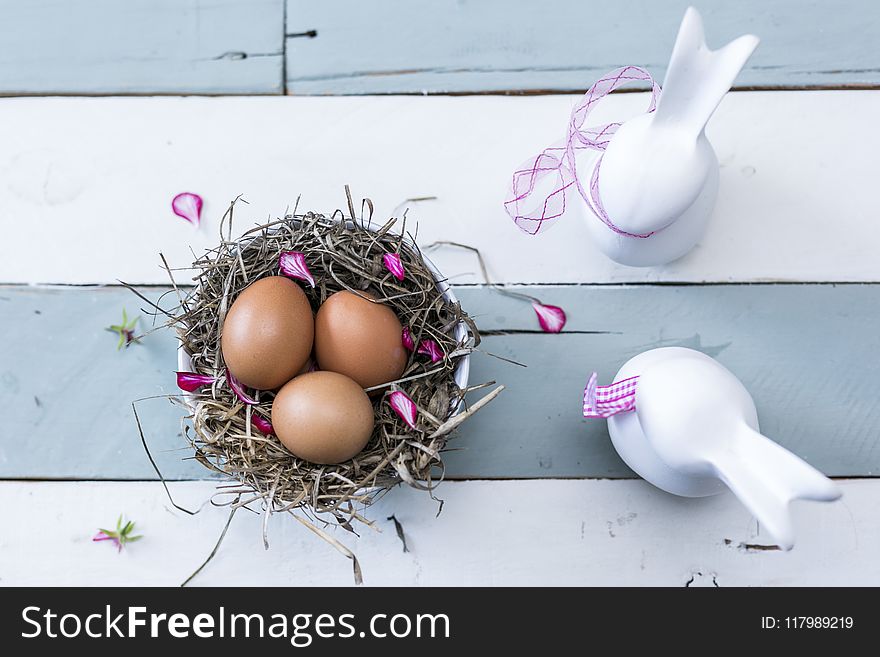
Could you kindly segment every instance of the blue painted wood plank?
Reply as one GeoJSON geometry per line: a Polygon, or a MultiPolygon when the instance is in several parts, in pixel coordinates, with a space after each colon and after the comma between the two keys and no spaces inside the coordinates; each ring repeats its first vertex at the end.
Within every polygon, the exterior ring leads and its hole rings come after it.
{"type": "MultiPolygon", "coordinates": [[[[384,0],[373,2],[346,0],[330,3],[288,0],[287,33],[318,32],[315,38],[291,37],[287,45],[287,87],[293,94],[356,94],[418,92],[463,92],[513,90],[585,90],[601,72],[626,64],[644,65],[661,81],[683,12],[693,0],[624,0],[617,2],[550,0],[543,2],[511,2],[504,0],[384,0]]],[[[876,85],[880,82],[880,3],[864,0],[842,3],[831,0],[778,0],[774,2],[705,0],[696,4],[704,16],[710,47],[716,47],[744,33],[755,33],[763,42],[737,81],[738,86],[773,86],[876,85]]]]}
{"type": "MultiPolygon", "coordinates": [[[[455,478],[632,477],[611,447],[604,422],[580,418],[581,392],[589,371],[598,370],[601,382],[608,382],[622,363],[640,351],[660,346],[690,346],[716,357],[740,377],[756,398],[763,431],[829,474],[840,476],[871,476],[880,473],[880,400],[876,394],[874,354],[880,352],[880,285],[779,285],[653,286],[572,286],[529,288],[523,290],[566,308],[570,320],[563,335],[540,334],[530,306],[483,288],[461,287],[455,291],[487,335],[484,350],[529,365],[523,369],[482,353],[473,356],[471,383],[494,379],[508,386],[502,395],[465,425],[446,457],[448,475],[455,478]]],[[[114,336],[103,329],[120,319],[123,306],[133,313],[140,303],[121,288],[40,288],[13,286],[0,289],[0,478],[148,479],[155,477],[141,447],[130,410],[131,399],[174,392],[175,342],[169,331],[149,335],[142,344],[117,353],[114,336]]],[[[179,433],[181,410],[162,398],[139,405],[153,452],[168,478],[203,478],[207,473],[188,457],[179,433]]]]}
{"type": "MultiPolygon", "coordinates": [[[[880,343],[880,285],[775,285],[709,285],[581,286],[526,288],[527,293],[567,309],[569,320],[565,333],[555,336],[528,334],[501,335],[486,339],[485,350],[528,364],[528,369],[504,366],[490,358],[474,358],[472,380],[497,379],[509,387],[484,413],[474,416],[446,461],[449,471],[457,477],[618,477],[630,475],[611,448],[605,422],[580,418],[583,388],[590,371],[598,371],[600,384],[609,383],[625,360],[655,347],[680,346],[696,349],[715,357],[741,379],[756,400],[762,432],[833,476],[880,476],[880,402],[873,382],[880,343]]],[[[486,298],[484,291],[468,288],[455,291],[483,329],[528,326],[530,307],[505,297],[486,298]]]]}
{"type": "Polygon", "coordinates": [[[75,93],[279,93],[283,91],[284,0],[244,0],[232,2],[221,0],[43,0],[0,0],[0,94],[75,93]]]}

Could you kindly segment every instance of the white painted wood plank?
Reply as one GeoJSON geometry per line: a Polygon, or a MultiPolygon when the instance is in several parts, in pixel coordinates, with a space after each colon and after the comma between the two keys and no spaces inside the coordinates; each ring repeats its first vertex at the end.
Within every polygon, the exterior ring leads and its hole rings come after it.
{"type": "MultiPolygon", "coordinates": [[[[302,193],[302,207],[329,211],[343,204],[342,184],[350,183],[356,196],[370,195],[383,217],[406,197],[433,195],[439,199],[413,208],[422,244],[438,239],[458,240],[483,249],[495,278],[507,282],[715,281],[880,281],[880,234],[873,182],[880,132],[871,128],[880,114],[880,91],[736,92],[725,99],[708,129],[723,163],[720,196],[711,228],[700,246],[685,259],[666,267],[644,270],[613,265],[588,244],[585,227],[576,220],[565,221],[541,238],[529,238],[514,228],[500,207],[507,176],[520,161],[559,137],[576,97],[129,98],[0,99],[0,282],[162,282],[157,253],[163,250],[176,267],[191,262],[190,245],[198,251],[215,243],[218,221],[230,199],[241,192],[252,202],[237,214],[240,229],[282,211],[302,193]],[[185,189],[205,196],[205,221],[198,232],[170,213],[170,198],[185,189]]],[[[438,253],[438,265],[458,282],[475,281],[476,264],[468,253],[438,253]]],[[[612,96],[600,115],[627,116],[642,109],[646,99],[641,93],[612,96]]]]}
{"type": "MultiPolygon", "coordinates": [[[[880,526],[876,511],[880,480],[842,480],[843,500],[835,504],[798,503],[795,508],[798,543],[789,553],[761,549],[767,542],[742,506],[730,495],[696,500],[671,497],[640,481],[551,480],[446,482],[438,492],[446,503],[438,518],[435,505],[424,492],[398,488],[367,512],[383,532],[364,531],[360,540],[340,530],[334,534],[354,549],[362,563],[366,585],[875,585],[880,584],[880,562],[876,557],[880,526]],[[405,554],[388,517],[393,513],[402,524],[410,551],[405,554]]],[[[226,519],[226,511],[209,507],[193,518],[171,509],[159,483],[72,483],[0,482],[0,585],[176,585],[195,569],[210,551],[226,519]],[[135,519],[146,538],[118,556],[109,545],[91,543],[95,527],[113,522],[120,511],[135,519]]],[[[351,563],[290,517],[272,517],[269,531],[270,551],[262,550],[259,516],[239,512],[215,560],[193,582],[200,585],[351,585],[351,563]]],[[[171,484],[178,501],[197,506],[216,490],[209,481],[171,484]]]]}

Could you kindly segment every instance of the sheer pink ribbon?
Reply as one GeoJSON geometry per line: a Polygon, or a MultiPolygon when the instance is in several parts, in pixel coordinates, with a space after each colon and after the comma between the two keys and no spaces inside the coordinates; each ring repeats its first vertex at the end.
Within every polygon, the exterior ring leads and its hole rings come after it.
{"type": "Polygon", "coordinates": [[[540,154],[526,161],[513,173],[510,190],[504,204],[506,212],[520,229],[532,235],[549,226],[565,213],[567,196],[570,187],[574,186],[593,213],[613,231],[624,236],[640,238],[650,237],[653,233],[641,234],[629,233],[620,229],[609,219],[599,196],[598,183],[602,155],[620,123],[610,123],[587,128],[582,127],[593,108],[601,99],[619,87],[631,82],[649,81],[653,89],[647,113],[655,110],[661,89],[647,71],[639,67],[628,66],[611,71],[593,84],[573,110],[569,120],[567,137],[543,150],[540,154]],[[594,150],[600,152],[599,160],[593,170],[588,194],[577,174],[576,154],[584,150],[594,150]],[[532,199],[536,185],[544,176],[557,174],[558,181],[555,190],[542,199],[532,199]]]}
{"type": "Polygon", "coordinates": [[[628,378],[607,386],[597,386],[597,375],[594,371],[589,379],[584,392],[583,415],[587,418],[606,418],[621,413],[635,410],[635,398],[638,376],[628,378]]]}

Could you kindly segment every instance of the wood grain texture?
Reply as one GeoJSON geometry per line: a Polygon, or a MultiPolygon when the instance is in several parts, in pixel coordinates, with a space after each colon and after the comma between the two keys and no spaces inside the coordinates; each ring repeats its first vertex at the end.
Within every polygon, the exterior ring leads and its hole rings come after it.
{"type": "MultiPolygon", "coordinates": [[[[880,473],[880,404],[874,391],[875,353],[880,352],[880,285],[728,285],[720,286],[571,286],[522,289],[568,311],[566,334],[542,335],[530,306],[482,288],[458,287],[456,293],[487,335],[483,350],[528,365],[525,369],[481,353],[473,357],[471,382],[497,380],[509,388],[492,404],[468,422],[445,457],[450,478],[632,477],[609,443],[604,421],[582,419],[580,412],[583,384],[593,369],[607,383],[624,362],[641,351],[660,346],[686,346],[709,353],[736,373],[755,396],[763,432],[833,476],[868,476],[880,473]]],[[[119,320],[123,306],[132,312],[140,305],[131,293],[119,288],[94,289],[0,288],[0,406],[5,412],[0,438],[0,478],[151,479],[155,477],[140,444],[129,404],[135,398],[174,393],[175,343],[170,332],[156,333],[124,352],[115,351],[115,337],[103,328],[119,320]]],[[[166,477],[178,479],[206,477],[206,471],[190,460],[179,433],[182,411],[163,398],[138,404],[150,446],[166,477]]]]}
{"type": "MultiPolygon", "coordinates": [[[[486,97],[224,98],[0,99],[0,282],[89,283],[135,282],[168,283],[156,254],[162,250],[176,268],[191,263],[190,245],[197,253],[216,244],[219,219],[231,199],[242,193],[251,203],[237,210],[237,232],[285,211],[302,194],[301,207],[330,212],[344,204],[343,184],[351,183],[355,197],[371,196],[379,217],[388,217],[405,198],[436,195],[437,200],[412,205],[409,226],[424,244],[440,239],[461,241],[482,249],[495,280],[512,283],[704,281],[880,281],[880,216],[871,181],[880,144],[880,130],[866,130],[880,115],[880,92],[737,92],[725,98],[708,129],[722,164],[720,195],[708,232],[696,250],[678,262],[657,269],[628,268],[609,261],[589,243],[587,229],[577,217],[566,218],[545,235],[533,239],[516,229],[501,207],[506,181],[518,163],[560,137],[574,99],[569,96],[522,98],[486,97]],[[198,231],[170,212],[170,199],[180,191],[196,191],[205,198],[204,222],[198,231]]],[[[456,283],[480,282],[477,265],[470,253],[446,250],[435,255],[439,268],[456,283]]],[[[597,119],[630,116],[644,109],[643,93],[613,96],[597,110],[597,119]]]]}
{"type": "MultiPolygon", "coordinates": [[[[292,94],[336,94],[566,90],[585,89],[597,74],[625,63],[641,64],[661,78],[687,0],[600,2],[579,3],[574,0],[555,0],[539,5],[488,0],[465,2],[446,0],[317,3],[289,0],[285,26],[283,0],[211,1],[138,0],[121,4],[107,0],[34,0],[30,2],[0,1],[0,94],[227,93],[281,93],[285,76],[292,94]]],[[[880,57],[873,45],[880,28],[880,9],[872,2],[857,2],[845,10],[831,0],[738,4],[709,0],[701,4],[712,46],[751,31],[762,37],[763,44],[737,82],[745,86],[873,86],[880,82],[880,57]]]]}
{"type": "MultiPolygon", "coordinates": [[[[618,2],[554,0],[538,3],[497,0],[388,0],[366,3],[353,0],[331,3],[288,0],[288,33],[317,32],[316,38],[289,38],[287,45],[287,77],[290,94],[343,94],[555,90],[584,90],[602,73],[625,64],[641,65],[661,80],[688,0],[626,0],[618,2]]],[[[697,5],[703,15],[710,47],[716,48],[739,35],[752,32],[763,39],[760,47],[736,81],[741,86],[877,85],[880,81],[880,52],[875,46],[880,29],[880,5],[873,2],[854,2],[778,0],[771,3],[704,0],[697,5]]]]}
{"type": "MultiPolygon", "coordinates": [[[[843,499],[831,504],[797,502],[793,508],[798,543],[790,553],[766,548],[770,542],[731,494],[701,499],[674,498],[641,481],[584,481],[546,480],[506,482],[445,482],[437,492],[444,501],[442,513],[425,492],[397,487],[366,512],[380,531],[362,530],[359,539],[340,529],[332,534],[355,551],[363,568],[365,585],[472,585],[574,586],[578,585],[753,586],[864,586],[880,584],[880,561],[875,557],[880,531],[876,510],[880,481],[842,481],[843,499]],[[402,525],[409,551],[404,553],[390,517],[392,513],[402,525]]],[[[209,506],[192,518],[172,509],[159,483],[102,483],[0,482],[0,520],[6,528],[52,527],[51,541],[40,531],[11,531],[0,537],[0,585],[177,585],[201,563],[213,546],[226,520],[227,511],[209,506]],[[108,545],[91,542],[96,528],[114,522],[120,512],[134,520],[145,538],[119,555],[108,545]]],[[[194,580],[192,586],[259,586],[352,585],[351,563],[289,516],[273,516],[269,523],[269,551],[263,549],[259,514],[238,512],[215,559],[194,580]]],[[[209,482],[171,484],[175,500],[194,510],[217,491],[209,482]]]]}
{"type": "Polygon", "coordinates": [[[0,0],[0,94],[225,93],[279,93],[283,91],[284,0],[247,0],[232,2],[221,0],[30,0],[23,2],[0,0]]]}

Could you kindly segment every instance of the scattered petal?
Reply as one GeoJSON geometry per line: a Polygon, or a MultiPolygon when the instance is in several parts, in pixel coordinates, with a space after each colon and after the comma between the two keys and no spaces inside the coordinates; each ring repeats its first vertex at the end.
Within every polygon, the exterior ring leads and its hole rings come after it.
{"type": "Polygon", "coordinates": [[[122,312],[122,320],[121,324],[112,325],[106,328],[106,330],[118,334],[119,338],[117,346],[117,350],[121,350],[124,346],[126,348],[133,343],[140,343],[140,338],[136,337],[134,330],[139,320],[139,316],[129,321],[125,308],[122,312]]]}
{"type": "Polygon", "coordinates": [[[388,397],[388,403],[400,418],[412,429],[416,429],[417,408],[411,398],[401,391],[394,391],[388,397]]]}
{"type": "Polygon", "coordinates": [[[395,253],[386,253],[383,257],[383,261],[385,266],[394,277],[399,281],[403,281],[405,277],[404,267],[399,254],[395,253]]]}
{"type": "Polygon", "coordinates": [[[172,201],[172,208],[175,214],[181,217],[197,227],[199,226],[203,201],[199,195],[194,193],[184,192],[175,196],[172,201]]]}
{"type": "Polygon", "coordinates": [[[123,524],[123,518],[120,514],[115,530],[99,529],[98,533],[92,538],[93,542],[110,541],[116,546],[118,551],[121,551],[126,544],[140,540],[143,535],[132,535],[135,525],[134,521],[128,521],[123,524]]]}
{"type": "Polygon", "coordinates": [[[313,372],[319,370],[314,356],[309,356],[306,362],[296,375],[298,376],[304,374],[313,372]]]}
{"type": "Polygon", "coordinates": [[[566,315],[563,309],[557,306],[547,305],[537,302],[533,302],[532,306],[536,313],[542,330],[549,333],[557,333],[561,332],[567,321],[566,315]]]}
{"type": "Polygon", "coordinates": [[[415,350],[415,343],[409,327],[405,326],[402,331],[402,344],[407,350],[411,352],[415,350]]]}
{"type": "Polygon", "coordinates": [[[432,363],[435,363],[443,359],[444,354],[437,342],[431,339],[426,339],[421,341],[417,353],[430,356],[432,363]]]}
{"type": "Polygon", "coordinates": [[[315,280],[310,271],[306,263],[304,254],[300,252],[292,251],[281,253],[279,260],[280,272],[286,276],[308,282],[314,289],[315,285],[315,280]]]}
{"type": "Polygon", "coordinates": [[[259,431],[265,435],[274,435],[274,430],[272,424],[266,419],[257,413],[253,413],[251,417],[252,424],[259,431]]]}
{"type": "Polygon", "coordinates": [[[99,531],[97,535],[92,538],[93,542],[110,541],[117,547],[117,551],[121,551],[122,547],[122,542],[115,536],[109,535],[103,531],[99,531]]]}
{"type": "Polygon", "coordinates": [[[177,382],[177,386],[181,389],[187,392],[194,392],[204,386],[212,385],[216,378],[206,375],[198,374],[190,372],[176,372],[177,382]]]}
{"type": "Polygon", "coordinates": [[[227,368],[226,375],[228,384],[239,400],[248,405],[256,405],[259,403],[247,394],[244,387],[231,372],[227,368]]]}

